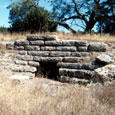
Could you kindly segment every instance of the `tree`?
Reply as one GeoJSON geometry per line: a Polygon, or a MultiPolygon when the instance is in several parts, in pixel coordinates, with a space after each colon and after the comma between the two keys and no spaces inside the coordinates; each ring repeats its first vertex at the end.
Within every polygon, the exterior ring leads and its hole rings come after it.
{"type": "Polygon", "coordinates": [[[18,32],[29,31],[33,32],[36,31],[49,31],[53,30],[56,31],[57,26],[53,21],[50,16],[50,13],[42,8],[41,8],[38,6],[39,2],[39,0],[17,0],[11,4],[8,8],[10,9],[10,12],[9,16],[10,22],[9,22],[11,25],[9,30],[12,31],[18,32]],[[42,22],[42,26],[41,24],[40,22],[42,22]],[[46,27],[46,29],[42,29],[44,28],[46,27]],[[48,29],[51,28],[50,30],[48,29]]]}
{"type": "Polygon", "coordinates": [[[110,19],[110,11],[112,15],[115,11],[112,9],[115,9],[115,1],[113,0],[50,0],[50,2],[53,8],[52,9],[52,15],[55,19],[56,23],[64,27],[73,33],[77,33],[77,32],[74,27],[73,29],[72,26],[73,25],[77,27],[79,27],[78,26],[82,28],[84,32],[91,32],[91,31],[97,23],[99,25],[98,27],[103,24],[104,19],[110,19]],[[109,4],[111,3],[108,1],[110,1],[114,4],[109,4]]]}
{"type": "Polygon", "coordinates": [[[34,9],[36,8],[32,8],[25,16],[24,19],[23,23],[24,21],[24,27],[25,31],[27,31],[31,30],[31,32],[33,32],[37,31],[41,32],[52,31],[50,32],[55,31],[56,31],[57,26],[54,22],[53,24],[53,20],[51,20],[50,15],[50,13],[42,8],[38,7],[39,8],[34,9]]]}
{"type": "Polygon", "coordinates": [[[101,4],[103,5],[102,6],[106,9],[107,13],[107,15],[105,12],[104,17],[106,17],[102,19],[104,20],[100,20],[98,24],[99,24],[99,26],[98,30],[104,32],[104,33],[108,33],[109,31],[109,33],[115,31],[115,0],[107,0],[101,4]]]}

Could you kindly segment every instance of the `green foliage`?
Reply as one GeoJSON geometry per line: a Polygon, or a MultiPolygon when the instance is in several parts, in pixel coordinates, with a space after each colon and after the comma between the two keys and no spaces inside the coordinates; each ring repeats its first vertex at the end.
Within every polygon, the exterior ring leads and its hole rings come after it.
{"type": "Polygon", "coordinates": [[[50,16],[50,13],[42,8],[41,8],[38,6],[39,0],[16,0],[16,2],[14,2],[7,8],[10,8],[10,14],[9,18],[10,20],[11,26],[9,30],[11,31],[20,32],[26,31],[37,32],[53,31],[56,31],[57,27],[57,26],[53,21],[50,16]]]}
{"type": "Polygon", "coordinates": [[[39,31],[40,32],[52,31],[56,31],[56,29],[57,25],[51,21],[50,17],[50,13],[42,8],[39,7],[35,9],[34,8],[32,9],[25,15],[24,20],[24,27],[26,31],[31,30],[31,32],[39,31]]]}
{"type": "Polygon", "coordinates": [[[81,29],[85,32],[91,32],[93,28],[97,25],[97,30],[100,31],[100,25],[102,29],[103,27],[103,31],[105,31],[110,32],[114,27],[113,28],[114,23],[113,23],[115,19],[115,0],[49,0],[53,8],[52,9],[52,15],[55,19],[55,21],[62,26],[63,26],[67,29],[72,30],[72,32],[73,32],[77,31],[75,29],[79,27],[81,31],[81,29]],[[109,26],[109,30],[108,28],[109,26]],[[75,28],[72,28],[73,27],[75,28]]]}
{"type": "Polygon", "coordinates": [[[0,33],[4,33],[8,32],[8,28],[2,26],[1,28],[0,26],[0,33]]]}

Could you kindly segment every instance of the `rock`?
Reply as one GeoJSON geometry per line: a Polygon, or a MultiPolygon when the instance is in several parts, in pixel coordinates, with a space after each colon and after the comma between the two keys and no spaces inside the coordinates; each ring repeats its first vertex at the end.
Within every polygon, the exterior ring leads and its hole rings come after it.
{"type": "Polygon", "coordinates": [[[96,76],[95,81],[99,80],[104,81],[110,81],[114,79],[115,79],[115,64],[111,64],[107,65],[101,68],[99,68],[95,70],[97,77],[96,76]]]}
{"type": "Polygon", "coordinates": [[[30,51],[39,51],[40,49],[40,47],[38,46],[25,46],[25,50],[30,51]]]}
{"type": "Polygon", "coordinates": [[[75,83],[85,85],[91,82],[89,81],[91,80],[81,79],[75,78],[71,78],[66,76],[61,76],[60,79],[61,82],[67,82],[75,84],[77,84],[75,83]]]}
{"type": "Polygon", "coordinates": [[[28,54],[34,56],[42,56],[40,57],[45,56],[49,56],[49,51],[28,51],[28,54]]]}
{"type": "Polygon", "coordinates": [[[18,53],[21,55],[27,55],[27,51],[23,50],[20,50],[18,53]]]}
{"type": "Polygon", "coordinates": [[[39,67],[40,66],[39,62],[30,61],[27,63],[31,66],[39,67]]]}
{"type": "Polygon", "coordinates": [[[44,41],[42,40],[38,40],[34,41],[29,41],[30,43],[30,45],[36,45],[39,46],[37,45],[42,46],[44,45],[44,41]]]}
{"type": "Polygon", "coordinates": [[[15,46],[15,50],[24,50],[24,46],[16,46],[15,44],[14,48],[15,46]]]}
{"type": "Polygon", "coordinates": [[[44,51],[56,51],[56,47],[54,46],[41,46],[41,50],[44,51]]]}
{"type": "Polygon", "coordinates": [[[17,40],[15,41],[15,45],[20,46],[22,46],[29,45],[29,41],[24,39],[20,39],[22,40],[17,40]]]}
{"type": "Polygon", "coordinates": [[[12,42],[8,42],[6,45],[6,48],[12,50],[14,49],[14,41],[10,41],[12,42]]]}
{"type": "Polygon", "coordinates": [[[57,46],[57,50],[60,51],[73,51],[71,52],[76,51],[77,51],[77,48],[74,46],[57,46]]]}
{"type": "Polygon", "coordinates": [[[45,45],[50,46],[58,46],[62,45],[62,41],[58,41],[54,40],[56,41],[45,41],[45,45]]]}
{"type": "Polygon", "coordinates": [[[12,69],[13,72],[29,72],[33,73],[37,71],[37,68],[35,67],[29,66],[25,66],[19,65],[21,66],[13,66],[12,69]]]}
{"type": "Polygon", "coordinates": [[[59,71],[59,75],[62,76],[67,76],[71,78],[72,77],[83,79],[92,79],[93,75],[94,77],[94,72],[93,71],[85,70],[74,69],[70,69],[60,68],[59,71]]]}
{"type": "Polygon", "coordinates": [[[75,46],[75,41],[77,40],[62,40],[62,45],[65,46],[75,46]]]}
{"type": "Polygon", "coordinates": [[[71,52],[66,52],[62,51],[64,52],[60,51],[51,51],[50,54],[50,56],[55,57],[59,57],[63,56],[61,57],[70,56],[71,54],[71,52]]]}
{"type": "Polygon", "coordinates": [[[97,55],[96,60],[97,62],[105,64],[109,64],[115,61],[110,57],[111,56],[104,54],[102,54],[98,56],[97,55]]]}
{"type": "Polygon", "coordinates": [[[15,63],[18,65],[27,65],[27,61],[16,60],[15,63]]]}
{"type": "Polygon", "coordinates": [[[27,36],[27,40],[55,40],[59,38],[55,35],[49,35],[47,36],[39,35],[32,34],[27,36]]]}
{"type": "Polygon", "coordinates": [[[34,59],[34,61],[37,61],[40,62],[38,61],[43,62],[58,62],[62,61],[62,57],[39,57],[35,56],[34,59]]]}
{"type": "Polygon", "coordinates": [[[83,40],[76,40],[75,43],[76,46],[87,46],[87,41],[83,40]]]}
{"type": "MultiPolygon", "coordinates": [[[[58,62],[57,65],[58,67],[72,69],[78,69],[91,70],[97,69],[98,68],[103,66],[101,64],[97,64],[93,62],[87,63],[81,63],[77,62],[79,63],[74,63],[62,62],[58,62]]],[[[74,62],[75,62],[75,61],[74,60],[74,62]]]]}
{"type": "Polygon", "coordinates": [[[83,47],[79,46],[78,49],[79,52],[87,52],[87,47],[83,47]]]}
{"type": "Polygon", "coordinates": [[[20,60],[28,61],[32,61],[33,60],[33,56],[25,55],[17,55],[16,58],[20,60]]]}
{"type": "Polygon", "coordinates": [[[27,80],[31,79],[31,77],[26,75],[12,75],[11,74],[10,79],[14,80],[18,80],[22,81],[23,80],[27,80]]]}
{"type": "Polygon", "coordinates": [[[94,42],[90,42],[88,47],[88,51],[101,52],[105,52],[108,46],[106,43],[100,43],[102,42],[98,43],[94,42]]]}

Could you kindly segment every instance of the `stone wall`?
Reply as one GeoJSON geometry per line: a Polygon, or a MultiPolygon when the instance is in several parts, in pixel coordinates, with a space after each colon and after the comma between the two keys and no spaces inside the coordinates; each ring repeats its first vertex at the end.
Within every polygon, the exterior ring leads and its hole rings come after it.
{"type": "MultiPolygon", "coordinates": [[[[7,50],[2,51],[8,53],[3,53],[7,56],[5,57],[2,52],[1,55],[1,59],[0,63],[4,63],[1,65],[2,69],[0,70],[4,69],[11,70],[11,74],[15,76],[16,75],[18,74],[27,76],[27,78],[33,77],[37,75],[41,66],[41,64],[46,63],[45,66],[50,67],[51,65],[49,64],[55,63],[58,70],[57,76],[53,76],[58,78],[59,80],[64,82],[83,83],[88,83],[93,80],[94,80],[95,76],[95,69],[105,66],[106,64],[99,61],[96,57],[101,54],[105,53],[109,49],[110,49],[108,45],[105,43],[96,42],[92,42],[80,40],[60,40],[54,35],[47,36],[33,35],[28,35],[26,40],[24,39],[17,40],[8,42],[2,42],[0,46],[4,46],[7,50]],[[4,62],[5,60],[6,58],[6,63],[4,62]]],[[[54,70],[55,72],[55,68],[54,66],[54,70]]]]}

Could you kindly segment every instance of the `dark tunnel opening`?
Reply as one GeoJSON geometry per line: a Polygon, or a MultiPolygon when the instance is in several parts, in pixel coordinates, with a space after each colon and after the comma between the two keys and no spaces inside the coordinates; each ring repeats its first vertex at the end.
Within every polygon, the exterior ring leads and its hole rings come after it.
{"type": "Polygon", "coordinates": [[[37,77],[42,76],[42,77],[54,80],[59,81],[59,68],[57,67],[57,63],[55,62],[40,62],[40,67],[37,68],[37,71],[35,76],[37,77]]]}

